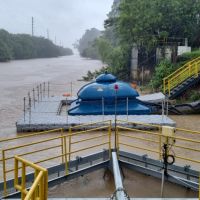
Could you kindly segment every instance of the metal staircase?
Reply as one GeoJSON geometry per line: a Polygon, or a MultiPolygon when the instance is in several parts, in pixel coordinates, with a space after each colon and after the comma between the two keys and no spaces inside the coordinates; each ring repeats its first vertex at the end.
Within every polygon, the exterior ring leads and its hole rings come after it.
{"type": "Polygon", "coordinates": [[[181,94],[189,88],[194,85],[200,81],[200,57],[197,57],[197,58],[188,62],[180,68],[168,76],[163,79],[163,91],[164,93],[168,98],[172,99],[180,95],[181,94]]]}

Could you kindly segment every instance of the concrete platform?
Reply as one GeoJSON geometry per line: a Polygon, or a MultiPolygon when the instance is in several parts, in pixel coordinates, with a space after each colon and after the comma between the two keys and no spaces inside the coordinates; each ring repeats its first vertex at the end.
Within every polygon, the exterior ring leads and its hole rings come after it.
{"type": "MultiPolygon", "coordinates": [[[[114,125],[115,115],[96,115],[74,116],[68,116],[67,114],[61,115],[62,107],[73,100],[74,98],[65,99],[67,97],[60,97],[56,96],[56,97],[45,98],[41,101],[35,103],[35,108],[33,104],[31,109],[26,110],[25,115],[20,118],[16,123],[17,132],[31,131],[46,130],[63,127],[61,128],[67,129],[71,126],[79,125],[81,124],[98,122],[106,120],[111,120],[114,125]]],[[[119,120],[126,120],[132,122],[139,122],[151,124],[175,126],[177,124],[167,116],[157,115],[118,115],[117,118],[119,120]]],[[[63,112],[66,113],[66,111],[63,112]]]]}

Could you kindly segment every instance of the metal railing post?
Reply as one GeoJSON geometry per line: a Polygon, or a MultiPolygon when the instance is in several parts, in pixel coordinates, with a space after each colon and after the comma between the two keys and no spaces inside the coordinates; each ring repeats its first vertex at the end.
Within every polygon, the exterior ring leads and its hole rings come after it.
{"type": "Polygon", "coordinates": [[[35,89],[33,87],[33,103],[35,109],[35,89]]]}
{"type": "Polygon", "coordinates": [[[31,122],[31,97],[29,97],[29,125],[31,122]]]}
{"type": "Polygon", "coordinates": [[[5,152],[6,151],[2,150],[2,155],[3,169],[3,173],[4,187],[4,196],[8,195],[7,194],[7,185],[6,170],[6,163],[5,156],[5,152]]]}
{"type": "Polygon", "coordinates": [[[198,63],[196,61],[195,66],[196,77],[198,77],[198,63]]]}
{"type": "Polygon", "coordinates": [[[168,79],[168,95],[170,95],[171,90],[170,85],[170,81],[168,79]]]}
{"type": "Polygon", "coordinates": [[[64,143],[63,138],[64,140],[63,135],[63,129],[61,129],[61,147],[62,159],[62,163],[64,163],[64,143]]]}
{"type": "Polygon", "coordinates": [[[37,98],[38,104],[40,100],[39,93],[39,86],[37,86],[37,98]]]}
{"type": "Polygon", "coordinates": [[[71,157],[71,141],[72,131],[70,126],[69,131],[69,159],[68,159],[70,163],[71,157]]]}
{"type": "Polygon", "coordinates": [[[49,99],[50,91],[50,83],[48,81],[48,97],[49,99]]]}
{"type": "Polygon", "coordinates": [[[109,141],[109,158],[111,158],[111,130],[112,126],[111,121],[110,119],[108,131],[108,135],[109,139],[108,137],[109,141]]]}
{"type": "Polygon", "coordinates": [[[23,200],[25,197],[25,193],[24,192],[26,188],[26,167],[25,163],[22,163],[22,175],[21,180],[22,178],[21,183],[22,190],[21,195],[21,199],[23,200]]]}
{"type": "Polygon", "coordinates": [[[116,135],[117,143],[117,147],[116,152],[117,150],[117,155],[119,158],[119,129],[120,128],[116,127],[116,135]]]}
{"type": "Polygon", "coordinates": [[[162,129],[163,128],[159,127],[159,160],[163,159],[162,158],[162,129]]]}
{"type": "Polygon", "coordinates": [[[43,84],[43,97],[45,97],[45,81],[43,84]]]}
{"type": "Polygon", "coordinates": [[[64,148],[65,162],[65,172],[67,176],[69,173],[69,169],[67,155],[67,149],[66,140],[66,136],[63,137],[64,143],[64,148]]]}
{"type": "Polygon", "coordinates": [[[42,102],[42,84],[39,85],[40,91],[40,98],[42,102]]]}
{"type": "Polygon", "coordinates": [[[25,121],[25,116],[26,112],[25,114],[26,110],[26,97],[24,97],[23,102],[24,102],[24,106],[23,110],[24,114],[24,123],[25,121]]]}

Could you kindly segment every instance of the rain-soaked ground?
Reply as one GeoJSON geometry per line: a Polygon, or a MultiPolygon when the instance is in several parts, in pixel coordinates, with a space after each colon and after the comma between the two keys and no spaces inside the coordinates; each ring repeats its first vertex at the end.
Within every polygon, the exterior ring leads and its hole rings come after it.
{"type": "MultiPolygon", "coordinates": [[[[50,93],[63,95],[63,89],[66,84],[66,91],[69,91],[70,86],[70,82],[73,82],[73,94],[76,94],[77,90],[86,83],[78,80],[90,70],[99,69],[102,65],[101,61],[90,60],[81,58],[77,55],[72,56],[47,59],[40,59],[22,60],[5,63],[0,63],[0,138],[3,138],[12,136],[16,136],[15,122],[23,112],[23,97],[27,96],[27,92],[40,83],[50,81],[50,93]]],[[[104,170],[100,170],[76,179],[52,188],[49,193],[49,197],[108,197],[113,193],[114,189],[113,179],[110,173],[108,172],[105,179],[103,179],[104,170]]],[[[124,169],[125,176],[124,183],[125,187],[130,195],[133,197],[160,197],[160,180],[124,169]]],[[[171,116],[172,119],[176,121],[178,127],[180,127],[200,131],[200,115],[190,115],[186,116],[171,116]]],[[[165,190],[165,197],[194,197],[196,194],[179,186],[167,183],[165,190]]],[[[28,138],[22,141],[24,142],[30,142],[28,138]]],[[[38,158],[42,157],[42,155],[37,154],[38,158]]],[[[0,147],[5,148],[6,144],[0,147]]],[[[200,137],[195,135],[192,137],[200,137]]],[[[45,137],[43,135],[40,139],[45,137]]],[[[57,134],[51,134],[54,136],[57,134]]],[[[44,154],[43,156],[48,156],[44,154]]],[[[2,178],[2,173],[0,177],[2,178]]]]}

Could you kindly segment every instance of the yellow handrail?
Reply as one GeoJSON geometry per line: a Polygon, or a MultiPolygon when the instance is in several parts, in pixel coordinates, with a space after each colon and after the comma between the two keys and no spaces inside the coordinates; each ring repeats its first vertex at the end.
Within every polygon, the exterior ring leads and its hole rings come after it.
{"type": "Polygon", "coordinates": [[[178,69],[174,72],[168,76],[163,79],[163,91],[166,95],[167,92],[169,96],[171,94],[171,90],[176,87],[183,82],[189,78],[194,77],[198,77],[198,76],[200,72],[200,57],[196,57],[198,58],[192,60],[188,62],[180,68],[178,69]]]}
{"type": "MultiPolygon", "coordinates": [[[[7,183],[8,173],[15,172],[15,167],[9,168],[9,163],[6,162],[11,161],[15,159],[15,150],[22,151],[17,155],[20,156],[33,155],[33,154],[47,151],[58,148],[61,148],[61,154],[46,157],[42,159],[38,160],[34,160],[34,164],[37,164],[60,158],[62,158],[62,163],[66,163],[65,164],[66,175],[68,175],[68,163],[71,155],[80,152],[90,149],[102,146],[108,145],[109,155],[111,155],[111,122],[109,119],[108,121],[98,122],[92,124],[99,124],[95,128],[91,128],[91,124],[86,124],[83,131],[72,130],[70,134],[66,135],[63,133],[63,129],[56,129],[48,132],[52,132],[56,130],[61,130],[61,136],[49,137],[38,141],[34,141],[27,143],[16,145],[2,149],[2,157],[0,160],[2,163],[3,168],[2,170],[3,174],[4,186],[4,196],[8,195],[7,194],[7,183]],[[80,144],[80,143],[88,142],[87,146],[83,148],[77,148],[72,151],[71,146],[80,144]],[[89,134],[98,130],[98,135],[94,134],[90,135],[90,137],[85,138],[81,138],[80,135],[89,134]],[[95,145],[89,145],[95,140],[97,141],[95,145]],[[106,142],[102,142],[101,138],[105,138],[106,142]],[[99,131],[103,131],[107,130],[107,133],[101,132],[99,131]],[[14,155],[9,155],[11,151],[14,155]],[[30,146],[32,149],[27,150],[30,146]],[[75,136],[77,138],[72,141],[75,136]],[[48,142],[52,142],[53,144],[48,143],[48,142]],[[48,146],[45,146],[47,142],[48,146]],[[38,144],[42,144],[39,147],[38,144]]],[[[0,142],[5,142],[15,140],[19,137],[10,138],[4,139],[0,142]]],[[[39,135],[47,133],[47,130],[44,132],[40,132],[39,135]]],[[[30,134],[30,137],[39,134],[34,134],[30,134]]],[[[22,165],[18,169],[22,169],[23,171],[22,165]]],[[[25,137],[29,137],[27,134],[25,137]]],[[[20,138],[24,138],[21,135],[20,138]]],[[[71,130],[72,128],[68,129],[71,130]]]]}
{"type": "Polygon", "coordinates": [[[24,200],[36,199],[41,200],[46,200],[48,196],[47,197],[48,189],[48,173],[47,169],[44,168],[37,165],[18,156],[15,156],[15,172],[14,187],[21,192],[21,199],[24,200]],[[30,189],[29,192],[26,188],[26,167],[30,167],[34,169],[35,171],[35,176],[33,184],[30,189]],[[19,162],[20,162],[22,166],[22,171],[21,182],[19,185],[19,162]]]}
{"type": "MultiPolygon", "coordinates": [[[[119,149],[120,145],[129,147],[141,150],[145,150],[148,152],[159,153],[157,154],[159,158],[160,159],[161,159],[162,149],[162,142],[166,137],[166,136],[162,134],[162,127],[156,130],[142,130],[136,126],[136,127],[132,128],[120,126],[118,124],[117,129],[117,140],[118,138],[117,144],[119,149]],[[142,142],[147,142],[147,147],[149,147],[149,143],[155,146],[156,149],[145,148],[145,143],[144,143],[142,147],[138,146],[133,143],[134,140],[140,141],[142,142]],[[126,140],[126,143],[121,140],[125,140],[123,139],[127,138],[130,140],[126,140]],[[121,133],[123,132],[121,131],[127,131],[125,132],[121,133]],[[156,150],[158,147],[158,151],[156,150]],[[146,137],[149,136],[150,138],[146,137]],[[128,132],[129,134],[126,133],[128,132]]],[[[172,139],[178,142],[178,144],[174,144],[173,147],[177,149],[177,148],[186,150],[189,154],[189,151],[193,156],[194,152],[199,154],[200,156],[200,148],[197,148],[192,145],[196,145],[200,144],[200,140],[196,139],[192,137],[188,137],[189,134],[193,135],[195,134],[198,136],[200,133],[200,131],[196,131],[178,128],[175,128],[175,130],[176,134],[169,137],[172,139]],[[180,133],[184,133],[187,135],[185,136],[179,136],[180,133]]],[[[182,160],[187,161],[194,163],[199,166],[200,162],[200,160],[198,156],[197,157],[197,159],[191,158],[188,156],[182,156],[176,153],[175,158],[182,160]]],[[[130,124],[132,123],[136,125],[140,125],[141,123],[134,122],[130,122],[130,124]]],[[[149,127],[147,126],[143,125],[145,126],[143,127],[149,127]]]]}

